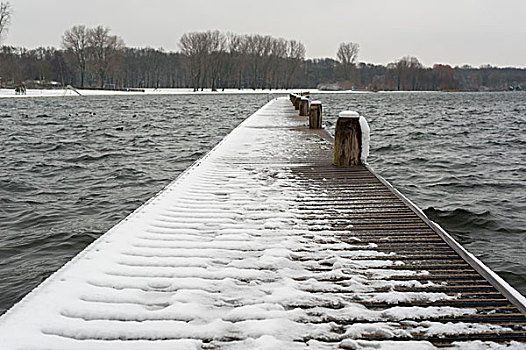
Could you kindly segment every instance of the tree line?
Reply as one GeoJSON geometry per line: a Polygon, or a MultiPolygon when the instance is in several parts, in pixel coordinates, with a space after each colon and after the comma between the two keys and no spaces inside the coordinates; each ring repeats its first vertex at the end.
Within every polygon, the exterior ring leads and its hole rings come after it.
{"type": "Polygon", "coordinates": [[[260,35],[240,35],[232,33],[223,33],[219,31],[198,32],[186,33],[180,38],[179,44],[188,85],[192,86],[195,90],[209,88],[216,92],[218,87],[264,89],[287,89],[298,86],[300,82],[299,69],[305,57],[305,46],[299,41],[260,35]]]}
{"type": "MultiPolygon", "coordinates": [[[[336,52],[336,58],[305,59],[305,47],[300,41],[255,34],[246,35],[209,31],[185,33],[179,40],[179,52],[167,52],[161,49],[127,47],[121,37],[112,34],[109,28],[102,26],[91,28],[80,25],[66,30],[62,35],[60,48],[53,47],[30,49],[7,46],[0,47],[0,86],[11,87],[23,84],[29,87],[57,87],[71,85],[78,88],[106,88],[115,89],[138,88],[192,88],[196,91],[206,89],[216,90],[225,88],[248,89],[275,89],[318,88],[330,90],[359,89],[376,91],[381,90],[473,91],[520,89],[526,86],[526,69],[484,66],[476,68],[471,66],[453,67],[441,64],[426,68],[416,57],[404,57],[386,65],[375,65],[357,61],[360,45],[350,42],[341,43],[336,52]]],[[[1,15],[10,7],[2,8],[0,14],[0,35],[4,35],[10,16],[1,15]]]]}

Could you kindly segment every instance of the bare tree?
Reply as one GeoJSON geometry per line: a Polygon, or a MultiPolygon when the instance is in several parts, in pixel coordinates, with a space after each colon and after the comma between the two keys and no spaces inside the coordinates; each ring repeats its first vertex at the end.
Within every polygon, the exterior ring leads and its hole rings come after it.
{"type": "Polygon", "coordinates": [[[280,38],[276,39],[273,39],[272,46],[270,62],[270,67],[269,88],[279,88],[283,86],[283,78],[286,73],[285,60],[287,53],[287,40],[280,38]]]}
{"type": "Polygon", "coordinates": [[[276,39],[268,35],[262,37],[260,45],[261,51],[260,50],[262,66],[261,67],[261,77],[260,88],[264,89],[270,87],[271,73],[271,66],[273,62],[273,55],[274,43],[276,39]]]}
{"type": "Polygon", "coordinates": [[[11,20],[12,10],[9,2],[5,2],[0,3],[0,43],[1,43],[8,30],[8,26],[9,26],[11,20]]]}
{"type": "Polygon", "coordinates": [[[84,87],[86,71],[87,67],[89,42],[88,41],[88,29],[83,25],[73,26],[71,29],[65,31],[62,37],[62,44],[64,48],[68,51],[74,55],[75,61],[80,73],[80,86],[84,87]]]}
{"type": "Polygon", "coordinates": [[[304,59],[306,51],[305,46],[301,42],[294,40],[289,40],[287,44],[286,66],[287,76],[286,74],[285,87],[287,89],[292,87],[292,83],[294,76],[304,59]]]}
{"type": "Polygon", "coordinates": [[[340,44],[337,53],[337,58],[341,65],[343,72],[345,81],[346,80],[352,81],[352,71],[355,65],[359,50],[359,45],[355,43],[351,42],[344,42],[340,44]]]}
{"type": "Polygon", "coordinates": [[[235,82],[235,86],[239,89],[244,88],[244,73],[246,69],[247,62],[246,58],[247,54],[247,43],[246,36],[242,35],[238,35],[234,33],[227,33],[227,42],[228,52],[230,56],[230,69],[232,77],[235,82]]]}
{"type": "Polygon", "coordinates": [[[407,56],[400,59],[396,62],[388,64],[387,67],[391,72],[394,76],[395,81],[397,90],[418,90],[418,82],[423,66],[416,57],[407,56]]]}
{"type": "Polygon", "coordinates": [[[226,58],[227,38],[224,34],[216,30],[212,32],[210,31],[206,32],[207,44],[208,47],[207,52],[208,56],[207,59],[207,65],[209,68],[211,87],[212,91],[217,91],[217,87],[221,82],[219,81],[223,70],[224,70],[226,58]]]}
{"type": "Polygon", "coordinates": [[[203,82],[205,74],[205,61],[209,53],[209,48],[207,36],[206,32],[192,32],[190,33],[186,33],[180,38],[179,45],[183,54],[186,58],[192,81],[194,91],[197,91],[199,87],[203,88],[203,82]]]}
{"type": "Polygon", "coordinates": [[[268,61],[272,48],[272,37],[259,35],[249,35],[245,37],[247,52],[246,51],[249,64],[251,76],[251,85],[254,90],[259,87],[264,88],[265,81],[268,74],[268,61]]]}
{"type": "Polygon", "coordinates": [[[345,42],[340,44],[337,54],[337,57],[341,64],[355,64],[358,55],[359,49],[359,45],[355,43],[349,42],[345,43],[345,42]]]}
{"type": "Polygon", "coordinates": [[[125,47],[124,42],[120,37],[114,35],[110,35],[110,29],[102,26],[98,26],[95,28],[88,30],[88,40],[94,68],[98,75],[100,85],[101,89],[105,86],[107,72],[125,47]]]}

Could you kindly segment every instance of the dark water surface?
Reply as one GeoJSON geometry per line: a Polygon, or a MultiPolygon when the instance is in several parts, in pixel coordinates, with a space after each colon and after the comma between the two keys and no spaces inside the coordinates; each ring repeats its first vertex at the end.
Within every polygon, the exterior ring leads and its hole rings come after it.
{"type": "MultiPolygon", "coordinates": [[[[89,244],[175,178],[182,171],[208,151],[239,123],[266,102],[267,96],[263,95],[111,96],[104,97],[0,99],[0,259],[0,314],[89,244]]],[[[388,94],[325,94],[312,97],[322,101],[328,129],[332,128],[338,112],[346,109],[357,110],[369,120],[372,134],[370,164],[476,255],[522,292],[526,291],[526,93],[392,93],[388,94]]]]}

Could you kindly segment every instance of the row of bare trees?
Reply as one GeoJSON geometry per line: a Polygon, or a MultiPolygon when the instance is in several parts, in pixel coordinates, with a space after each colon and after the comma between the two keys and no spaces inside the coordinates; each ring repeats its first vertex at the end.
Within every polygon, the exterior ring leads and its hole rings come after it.
{"type": "Polygon", "coordinates": [[[120,58],[122,58],[122,53],[125,47],[124,42],[120,37],[110,34],[110,29],[103,26],[98,26],[94,28],[88,28],[83,25],[74,26],[63,34],[62,41],[63,46],[71,55],[74,59],[74,64],[78,69],[80,76],[80,87],[85,87],[85,80],[86,72],[90,67],[98,77],[99,85],[102,89],[105,85],[108,72],[113,65],[117,65],[120,58]]]}
{"type": "Polygon", "coordinates": [[[293,79],[305,57],[305,47],[301,42],[268,36],[256,35],[239,35],[232,33],[224,33],[216,31],[186,33],[180,38],[179,45],[186,62],[187,71],[191,79],[191,84],[194,90],[210,88],[214,91],[219,87],[234,87],[238,88],[249,87],[254,89],[261,88],[289,88],[293,86],[293,79]]]}
{"type": "MultiPolygon", "coordinates": [[[[437,64],[432,67],[425,67],[414,57],[405,57],[384,66],[358,62],[359,45],[351,42],[341,43],[336,53],[337,60],[331,58],[305,59],[305,46],[299,41],[260,35],[242,35],[212,31],[186,33],[179,40],[180,52],[167,52],[158,49],[125,47],[124,42],[104,26],[89,28],[82,26],[74,26],[63,33],[61,49],[49,48],[26,49],[4,46],[0,48],[0,86],[16,86],[23,83],[37,87],[54,87],[69,84],[78,87],[134,88],[189,87],[195,89],[250,88],[254,89],[297,88],[392,90],[422,90],[469,91],[518,89],[526,87],[526,70],[517,68],[500,68],[487,66],[476,68],[467,66],[459,67],[437,64]]],[[[5,33],[11,17],[11,9],[8,3],[0,3],[0,35],[5,33]]]]}
{"type": "Polygon", "coordinates": [[[384,66],[360,62],[350,68],[351,75],[347,74],[341,61],[337,61],[329,58],[318,60],[306,60],[304,64],[304,78],[307,83],[306,86],[314,86],[327,89],[348,89],[352,88],[375,91],[383,90],[388,91],[489,91],[522,90],[526,87],[526,69],[520,68],[503,68],[488,66],[475,67],[469,66],[453,67],[446,64],[436,64],[431,67],[427,67],[420,63],[416,57],[406,56],[384,66]]]}
{"type": "Polygon", "coordinates": [[[212,31],[186,33],[179,40],[180,52],[167,52],[160,50],[145,48],[141,49],[127,48],[121,38],[111,33],[109,28],[102,26],[90,28],[80,24],[65,31],[62,37],[62,50],[51,48],[39,48],[31,51],[21,48],[3,47],[0,56],[0,77],[19,85],[24,80],[56,80],[64,84],[70,84],[81,88],[90,87],[192,87],[196,90],[208,88],[215,91],[219,88],[249,88],[256,89],[289,88],[301,86],[299,76],[300,68],[305,58],[305,46],[299,41],[259,35],[242,35],[212,31]],[[29,59],[35,61],[30,66],[16,67],[17,63],[23,63],[29,59]]]}

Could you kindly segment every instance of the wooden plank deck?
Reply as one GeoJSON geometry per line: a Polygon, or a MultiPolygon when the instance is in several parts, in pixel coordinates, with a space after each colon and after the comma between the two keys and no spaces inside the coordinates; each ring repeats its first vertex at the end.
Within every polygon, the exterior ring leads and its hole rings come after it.
{"type": "Polygon", "coordinates": [[[286,99],[275,99],[239,126],[213,150],[160,193],[92,244],[0,318],[0,349],[232,349],[297,348],[330,349],[392,346],[423,349],[474,341],[508,343],[517,346],[526,340],[526,318],[521,297],[455,244],[448,235],[432,224],[406,199],[367,167],[339,168],[332,166],[332,140],[324,130],[311,130],[286,99]]]}

